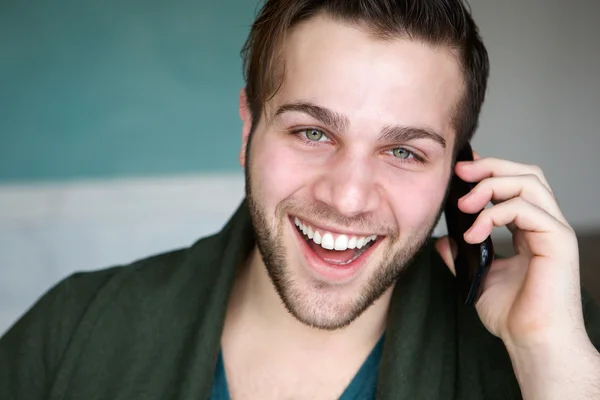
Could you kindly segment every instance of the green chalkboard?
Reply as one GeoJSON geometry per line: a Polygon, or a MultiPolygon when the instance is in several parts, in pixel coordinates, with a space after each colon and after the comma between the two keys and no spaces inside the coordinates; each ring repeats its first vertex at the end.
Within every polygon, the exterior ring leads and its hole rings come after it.
{"type": "Polygon", "coordinates": [[[240,51],[258,7],[257,0],[114,0],[34,1],[0,0],[0,181],[59,180],[92,177],[139,176],[240,170],[237,161],[241,127],[237,112],[238,93],[243,84],[240,51]]]}

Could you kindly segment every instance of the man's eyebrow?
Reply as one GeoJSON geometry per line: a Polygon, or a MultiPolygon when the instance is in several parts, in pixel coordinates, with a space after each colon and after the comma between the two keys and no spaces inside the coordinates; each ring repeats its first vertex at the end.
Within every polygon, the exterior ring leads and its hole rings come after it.
{"type": "Polygon", "coordinates": [[[310,115],[313,118],[330,127],[337,132],[343,132],[347,130],[350,124],[348,118],[327,108],[308,102],[296,102],[282,105],[277,110],[275,114],[275,118],[287,112],[298,112],[310,115]]]}
{"type": "Polygon", "coordinates": [[[389,126],[384,128],[378,139],[381,142],[390,142],[395,143],[418,139],[430,139],[436,141],[444,148],[446,148],[446,141],[442,135],[430,129],[417,127],[399,126],[389,126]]]}
{"type": "MultiPolygon", "coordinates": [[[[287,112],[298,112],[306,114],[319,121],[337,132],[344,133],[348,128],[350,123],[348,118],[325,107],[308,102],[285,103],[276,110],[275,118],[287,112]]],[[[430,139],[439,143],[442,147],[446,148],[446,141],[442,135],[430,129],[424,128],[395,125],[385,127],[378,138],[378,142],[403,142],[418,139],[430,139]]]]}

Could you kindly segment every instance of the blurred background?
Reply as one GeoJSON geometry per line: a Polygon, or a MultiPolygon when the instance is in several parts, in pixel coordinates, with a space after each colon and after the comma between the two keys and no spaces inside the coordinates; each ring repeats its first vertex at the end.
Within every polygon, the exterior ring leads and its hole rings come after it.
{"type": "MultiPolygon", "coordinates": [[[[259,4],[254,0],[107,0],[61,1],[57,2],[0,0],[0,335],[45,291],[70,273],[121,264],[162,251],[189,245],[200,237],[218,230],[233,212],[243,197],[243,174],[237,162],[241,128],[237,113],[238,93],[243,84],[239,53],[259,4]]],[[[600,60],[600,2],[593,0],[549,1],[543,0],[469,0],[489,52],[492,66],[489,90],[474,146],[479,153],[542,166],[570,223],[576,228],[580,242],[583,282],[600,300],[600,258],[595,250],[600,244],[600,213],[596,207],[600,192],[600,79],[598,75],[600,60]]],[[[510,252],[510,239],[503,230],[493,233],[501,251],[510,252]]],[[[445,232],[442,222],[437,233],[445,232]]]]}

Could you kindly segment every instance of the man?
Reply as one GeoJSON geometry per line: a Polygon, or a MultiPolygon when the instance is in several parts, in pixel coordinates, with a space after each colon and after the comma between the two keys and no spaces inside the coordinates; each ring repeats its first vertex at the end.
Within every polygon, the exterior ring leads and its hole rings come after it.
{"type": "Polygon", "coordinates": [[[50,290],[0,341],[0,399],[369,399],[600,399],[600,313],[580,290],[577,240],[540,169],[490,157],[454,165],[455,152],[474,135],[488,77],[488,57],[470,15],[459,0],[268,0],[260,12],[243,52],[246,63],[246,86],[240,96],[240,114],[243,124],[240,160],[246,175],[246,199],[221,233],[201,240],[190,248],[152,257],[127,266],[74,275],[50,290]],[[491,201],[496,205],[485,209],[464,237],[470,243],[482,242],[495,226],[507,226],[512,232],[517,256],[494,261],[476,308],[464,306],[457,296],[450,240],[429,238],[442,210],[452,170],[466,181],[481,182],[458,203],[463,212],[477,213],[491,201]]]}

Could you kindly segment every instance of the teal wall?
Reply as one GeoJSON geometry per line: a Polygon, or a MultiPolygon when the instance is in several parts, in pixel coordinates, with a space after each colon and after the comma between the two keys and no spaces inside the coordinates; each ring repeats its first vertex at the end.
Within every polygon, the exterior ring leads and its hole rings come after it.
{"type": "Polygon", "coordinates": [[[240,51],[258,6],[257,0],[112,0],[35,1],[0,0],[0,182],[50,180],[62,180],[91,177],[139,176],[222,171],[238,171],[237,156],[240,140],[240,125],[237,115],[238,92],[243,83],[240,51]]]}

